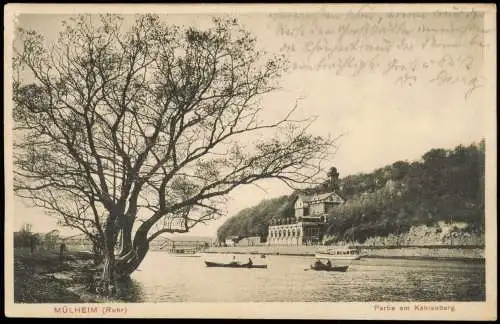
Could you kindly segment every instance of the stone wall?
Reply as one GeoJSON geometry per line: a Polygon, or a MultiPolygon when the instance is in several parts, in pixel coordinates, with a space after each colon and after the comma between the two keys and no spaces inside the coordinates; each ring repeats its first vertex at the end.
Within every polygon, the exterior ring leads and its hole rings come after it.
{"type": "Polygon", "coordinates": [[[391,258],[389,257],[418,258],[429,258],[474,259],[484,259],[484,249],[480,248],[455,248],[443,247],[445,248],[437,247],[406,247],[404,248],[361,248],[361,254],[367,257],[384,257],[391,258]]]}
{"type": "Polygon", "coordinates": [[[366,246],[421,246],[436,245],[457,246],[472,245],[477,246],[484,245],[485,240],[484,233],[471,233],[467,231],[467,224],[463,223],[455,223],[447,224],[443,222],[440,222],[434,226],[429,226],[423,225],[411,227],[408,232],[398,235],[391,234],[385,237],[373,237],[368,239],[361,245],[366,246]]]}
{"type": "MultiPolygon", "coordinates": [[[[373,246],[385,246],[389,247],[398,246],[484,246],[485,242],[485,237],[484,233],[472,233],[467,227],[469,226],[465,223],[451,223],[439,222],[435,226],[420,225],[411,227],[407,233],[397,234],[390,234],[386,236],[369,237],[364,243],[356,242],[346,242],[342,241],[334,243],[340,245],[373,246]]],[[[325,236],[323,242],[333,239],[333,237],[325,236]]]]}

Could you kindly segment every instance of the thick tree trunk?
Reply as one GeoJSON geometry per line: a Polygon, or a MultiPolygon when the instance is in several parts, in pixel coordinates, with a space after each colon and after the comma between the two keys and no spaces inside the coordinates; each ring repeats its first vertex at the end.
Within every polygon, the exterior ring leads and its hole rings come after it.
{"type": "Polygon", "coordinates": [[[127,276],[134,272],[143,260],[147,253],[149,249],[149,243],[147,239],[147,228],[140,227],[135,234],[134,240],[132,244],[132,248],[126,253],[125,253],[118,258],[118,272],[121,277],[127,276]]]}
{"type": "Polygon", "coordinates": [[[105,255],[104,262],[103,270],[102,271],[101,284],[100,286],[102,294],[107,297],[112,296],[116,293],[116,284],[115,279],[116,281],[115,270],[116,272],[115,265],[116,267],[114,252],[112,249],[111,251],[107,250],[105,255]]]}
{"type": "Polygon", "coordinates": [[[138,267],[141,264],[149,249],[149,246],[146,241],[139,245],[135,245],[129,252],[124,255],[117,258],[116,261],[116,268],[115,273],[118,279],[122,279],[127,277],[131,275],[138,267]]]}
{"type": "Polygon", "coordinates": [[[117,278],[121,279],[129,276],[135,271],[142,261],[147,253],[149,248],[148,242],[145,236],[139,234],[139,240],[136,234],[136,239],[132,243],[132,222],[130,222],[128,217],[122,222],[122,239],[119,256],[116,259],[116,272],[117,278]]]}
{"type": "Polygon", "coordinates": [[[92,250],[94,265],[98,265],[102,263],[103,261],[104,255],[102,247],[102,243],[97,241],[94,241],[92,246],[92,250]]]}
{"type": "Polygon", "coordinates": [[[122,234],[121,239],[122,237],[119,256],[122,257],[132,250],[133,246],[132,241],[132,230],[133,224],[132,222],[128,220],[124,220],[122,226],[121,232],[122,234]]]}
{"type": "Polygon", "coordinates": [[[141,264],[149,249],[149,243],[147,237],[149,226],[141,226],[135,234],[133,242],[131,241],[132,224],[127,222],[121,223],[122,239],[119,255],[115,257],[115,253],[114,248],[116,243],[115,239],[116,235],[110,223],[105,233],[106,237],[105,251],[104,256],[104,265],[102,274],[101,289],[102,293],[107,296],[111,296],[117,294],[119,282],[130,278],[130,276],[138,267],[141,264]]]}
{"type": "Polygon", "coordinates": [[[114,252],[116,241],[116,230],[111,216],[106,223],[104,242],[104,262],[103,266],[101,279],[100,284],[100,291],[103,295],[108,297],[114,295],[116,292],[116,278],[115,271],[116,273],[115,251],[114,252]]]}

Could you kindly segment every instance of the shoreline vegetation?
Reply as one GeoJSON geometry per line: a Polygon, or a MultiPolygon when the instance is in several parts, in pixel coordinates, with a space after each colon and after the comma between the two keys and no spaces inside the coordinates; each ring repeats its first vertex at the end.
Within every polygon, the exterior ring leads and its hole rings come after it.
{"type": "MultiPolygon", "coordinates": [[[[99,296],[95,291],[95,279],[101,270],[99,266],[94,265],[92,255],[87,252],[67,251],[61,261],[59,254],[53,251],[38,250],[32,253],[24,249],[16,249],[14,256],[14,303],[83,303],[124,302],[139,302],[139,291],[134,285],[132,281],[125,284],[115,298],[107,298],[99,296]]],[[[484,262],[484,246],[431,246],[429,247],[379,247],[361,248],[363,258],[385,258],[415,260],[449,260],[473,262],[479,263],[484,262]],[[441,250],[441,255],[433,255],[429,253],[415,255],[415,249],[431,251],[441,250]],[[377,253],[376,251],[386,251],[390,250],[397,252],[391,254],[377,253]],[[405,255],[405,251],[413,255],[405,255]]],[[[245,254],[284,255],[293,256],[313,256],[318,249],[329,248],[325,246],[306,246],[303,252],[295,247],[281,247],[253,246],[254,247],[227,248],[210,248],[204,253],[245,254]]]]}
{"type": "Polygon", "coordinates": [[[90,254],[78,252],[67,252],[61,259],[59,254],[53,251],[49,251],[39,250],[32,253],[23,249],[15,249],[14,256],[14,302],[19,303],[61,303],[96,302],[98,298],[85,293],[86,290],[90,290],[94,275],[97,273],[97,269],[93,267],[93,263],[90,254]]]}
{"type": "Polygon", "coordinates": [[[123,300],[112,298],[107,298],[99,296],[95,290],[96,279],[101,270],[101,266],[94,265],[92,254],[87,252],[68,251],[64,253],[62,259],[56,251],[39,250],[32,253],[27,249],[15,249],[14,256],[14,303],[90,303],[113,302],[122,302],[123,300]]]}

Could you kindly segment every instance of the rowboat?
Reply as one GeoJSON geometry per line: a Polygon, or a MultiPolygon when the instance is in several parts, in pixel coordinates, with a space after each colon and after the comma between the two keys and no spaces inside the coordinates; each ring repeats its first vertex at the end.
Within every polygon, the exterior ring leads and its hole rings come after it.
{"type": "Polygon", "coordinates": [[[325,251],[319,251],[315,254],[315,258],[320,259],[343,260],[359,260],[361,257],[358,249],[350,248],[342,246],[337,247],[331,248],[325,251]]]}
{"type": "Polygon", "coordinates": [[[311,270],[320,271],[331,271],[342,272],[346,272],[349,266],[348,265],[342,266],[331,266],[329,267],[325,265],[321,266],[316,266],[312,265],[310,266],[311,270]]]}
{"type": "Polygon", "coordinates": [[[218,263],[216,262],[204,261],[207,267],[216,267],[235,268],[255,268],[266,269],[268,265],[257,265],[248,263],[242,264],[234,262],[228,263],[218,263]]]}
{"type": "Polygon", "coordinates": [[[180,257],[201,257],[201,255],[196,249],[192,248],[171,248],[173,249],[169,250],[169,254],[180,257]]]}

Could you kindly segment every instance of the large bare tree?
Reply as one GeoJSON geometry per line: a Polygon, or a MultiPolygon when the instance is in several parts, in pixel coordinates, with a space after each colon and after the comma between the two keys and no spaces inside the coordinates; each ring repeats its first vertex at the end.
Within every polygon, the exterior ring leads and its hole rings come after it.
{"type": "Polygon", "coordinates": [[[213,19],[212,27],[202,30],[169,26],[153,15],[140,15],[127,27],[122,17],[113,15],[92,16],[83,15],[63,22],[64,29],[53,44],[45,45],[43,37],[34,31],[20,30],[20,45],[15,48],[14,68],[15,172],[15,189],[18,196],[30,198],[36,204],[61,217],[66,225],[77,228],[102,245],[104,262],[103,281],[107,288],[114,279],[130,275],[144,259],[151,241],[163,233],[184,232],[221,214],[225,195],[238,186],[269,178],[281,179],[291,186],[312,181],[321,171],[321,162],[332,149],[333,140],[307,135],[308,121],[291,119],[294,107],[280,120],[266,123],[261,120],[261,96],[277,89],[277,81],[286,67],[285,60],[277,56],[268,57],[256,48],[256,40],[234,20],[213,19]],[[274,130],[275,134],[256,141],[250,141],[259,131],[274,130]],[[122,235],[121,246],[117,246],[118,235],[122,235]]]}

